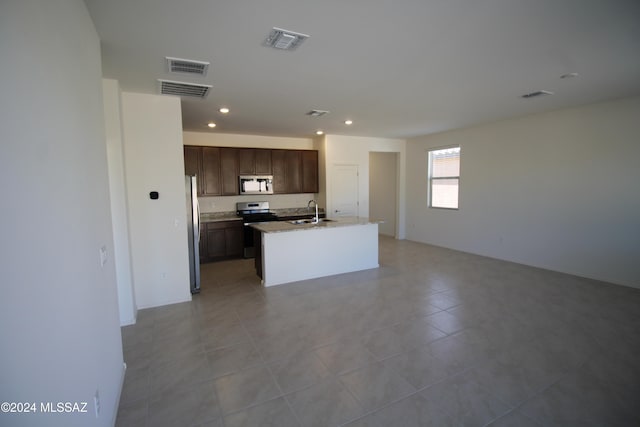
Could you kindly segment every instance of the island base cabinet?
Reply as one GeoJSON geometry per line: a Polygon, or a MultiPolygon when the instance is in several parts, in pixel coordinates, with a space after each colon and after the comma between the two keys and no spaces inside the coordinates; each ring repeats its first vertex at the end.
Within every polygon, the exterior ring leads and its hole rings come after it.
{"type": "MultiPolygon", "coordinates": [[[[335,228],[326,228],[320,227],[302,230],[279,232],[261,232],[261,258],[259,275],[264,286],[272,286],[297,281],[374,268],[379,267],[378,254],[378,223],[372,223],[335,228]]],[[[258,272],[258,261],[255,268],[258,272]]]]}

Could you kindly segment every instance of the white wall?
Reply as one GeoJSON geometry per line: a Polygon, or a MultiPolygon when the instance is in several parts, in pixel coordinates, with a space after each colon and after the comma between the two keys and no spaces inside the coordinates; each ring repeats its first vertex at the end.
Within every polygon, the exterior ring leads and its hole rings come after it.
{"type": "Polygon", "coordinates": [[[127,186],[127,198],[135,298],[138,308],[146,308],[190,300],[188,260],[188,246],[186,226],[186,199],[184,181],[184,164],[180,102],[179,98],[123,92],[122,100],[125,170],[127,186]],[[148,194],[152,191],[159,191],[159,199],[151,200],[148,194]]]}
{"type": "MultiPolygon", "coordinates": [[[[317,149],[312,138],[275,137],[254,135],[232,134],[227,134],[212,132],[183,132],[184,145],[207,146],[264,148],[277,149],[317,149]]],[[[270,209],[305,207],[310,199],[317,198],[313,193],[300,193],[302,194],[279,195],[224,196],[214,197],[199,197],[201,212],[224,212],[236,210],[236,202],[261,201],[266,200],[270,202],[270,209]]]]}
{"type": "Polygon", "coordinates": [[[39,410],[40,402],[87,402],[87,413],[75,414],[0,414],[0,426],[113,426],[124,372],[115,275],[102,98],[100,43],[84,3],[80,0],[3,0],[0,4],[0,56],[5,59],[0,70],[0,193],[2,197],[0,240],[0,402],[36,402],[39,410]],[[99,389],[101,411],[97,419],[92,400],[99,389]],[[101,266],[99,251],[104,245],[108,256],[105,266],[101,266]]]}
{"type": "Polygon", "coordinates": [[[385,235],[395,237],[396,233],[396,229],[398,205],[397,201],[398,197],[398,174],[397,170],[398,158],[398,153],[390,153],[370,152],[369,157],[370,170],[369,179],[369,186],[370,190],[369,199],[369,215],[372,219],[385,221],[379,224],[379,233],[385,235]]]}
{"type": "Polygon", "coordinates": [[[640,97],[528,116],[409,140],[407,152],[407,235],[409,239],[629,286],[640,287],[640,170],[638,163],[640,156],[640,97]],[[460,211],[451,211],[426,208],[427,148],[461,144],[460,211]]]}
{"type": "Polygon", "coordinates": [[[325,173],[326,203],[327,211],[331,213],[331,188],[329,184],[332,178],[331,173],[332,166],[336,164],[349,164],[358,165],[359,177],[359,216],[364,217],[369,217],[369,152],[392,152],[399,153],[399,173],[400,177],[398,197],[398,227],[397,238],[403,239],[405,234],[405,216],[404,212],[405,200],[405,170],[406,158],[405,151],[406,144],[404,140],[383,138],[357,137],[334,135],[325,135],[323,149],[325,160],[325,173]]]}
{"type": "Polygon", "coordinates": [[[276,149],[314,149],[314,142],[312,138],[277,137],[256,135],[234,134],[227,134],[215,132],[199,132],[185,131],[183,134],[184,145],[207,146],[234,147],[269,148],[276,149]]]}
{"type": "Polygon", "coordinates": [[[124,162],[120,98],[120,89],[117,80],[103,79],[103,86],[105,125],[108,165],[110,194],[114,244],[114,261],[116,272],[118,295],[118,302],[121,326],[134,324],[136,320],[137,310],[135,303],[131,267],[129,240],[129,227],[127,214],[126,191],[126,186],[124,174],[124,162]]]}

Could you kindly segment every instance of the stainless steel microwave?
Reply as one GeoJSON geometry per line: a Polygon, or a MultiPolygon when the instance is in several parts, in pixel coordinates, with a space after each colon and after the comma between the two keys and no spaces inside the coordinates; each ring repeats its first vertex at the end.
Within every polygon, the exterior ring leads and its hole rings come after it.
{"type": "Polygon", "coordinates": [[[273,176],[267,175],[240,175],[239,178],[239,184],[240,194],[244,195],[257,194],[273,194],[273,176]]]}

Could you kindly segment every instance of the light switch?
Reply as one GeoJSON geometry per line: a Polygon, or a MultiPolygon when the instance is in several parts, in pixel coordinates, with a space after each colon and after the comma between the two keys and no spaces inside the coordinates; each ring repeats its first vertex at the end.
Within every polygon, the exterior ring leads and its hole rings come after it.
{"type": "Polygon", "coordinates": [[[103,245],[100,249],[100,257],[101,267],[104,267],[107,261],[107,250],[106,246],[103,245]]]}

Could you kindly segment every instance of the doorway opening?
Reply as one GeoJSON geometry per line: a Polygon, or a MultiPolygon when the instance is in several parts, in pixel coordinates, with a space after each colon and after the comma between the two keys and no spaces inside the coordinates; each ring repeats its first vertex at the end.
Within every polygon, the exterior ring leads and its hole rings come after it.
{"type": "Polygon", "coordinates": [[[369,152],[369,219],[383,221],[379,225],[379,234],[393,237],[397,237],[398,227],[398,193],[399,195],[398,164],[399,158],[397,152],[369,152]]]}

